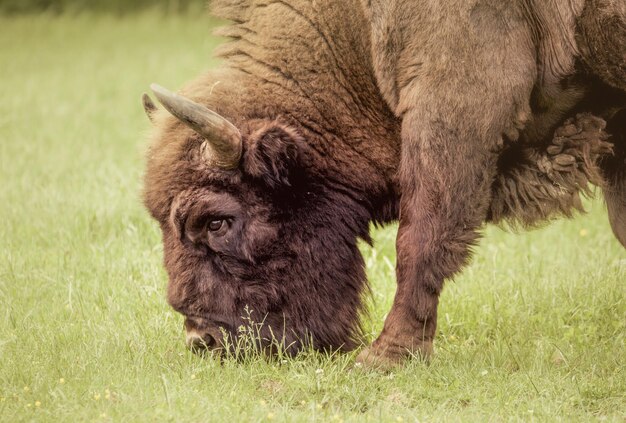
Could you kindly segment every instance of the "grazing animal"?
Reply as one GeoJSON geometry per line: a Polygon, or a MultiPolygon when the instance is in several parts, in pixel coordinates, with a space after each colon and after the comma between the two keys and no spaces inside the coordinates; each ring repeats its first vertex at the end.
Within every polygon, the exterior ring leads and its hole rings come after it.
{"type": "MultiPolygon", "coordinates": [[[[462,27],[453,17],[481,3],[448,1],[446,8],[430,6],[445,28],[436,28],[436,16],[419,13],[419,5],[434,2],[391,2],[388,11],[382,2],[285,0],[217,0],[212,3],[213,14],[233,22],[218,32],[231,39],[220,49],[223,65],[191,82],[178,95],[153,84],[153,93],[166,110],[158,109],[146,94],[143,105],[154,126],[145,175],[144,203],[162,229],[169,304],[184,315],[188,346],[220,349],[239,336],[241,327],[256,321],[260,344],[266,348],[276,340],[291,353],[307,345],[320,349],[352,350],[362,342],[359,320],[367,284],[358,239],[370,242],[369,225],[401,220],[398,238],[398,292],[381,337],[359,357],[366,363],[394,363],[414,352],[429,352],[435,331],[437,299],[445,279],[461,269],[468,256],[468,246],[477,240],[476,230],[485,220],[531,226],[578,209],[589,182],[604,185],[615,235],[625,244],[626,191],[623,167],[624,127],[617,124],[626,104],[614,58],[607,56],[596,62],[591,53],[583,58],[573,38],[564,57],[551,57],[586,14],[581,11],[569,21],[549,25],[551,15],[533,15],[533,8],[507,7],[487,4],[470,14],[473,27],[462,27]],[[469,31],[467,44],[447,45],[469,31]],[[529,33],[516,51],[517,34],[529,33]],[[533,57],[535,72],[523,68],[533,57]],[[484,41],[474,35],[482,25],[484,41]],[[581,71],[573,65],[580,56],[581,71]],[[477,56],[464,56],[472,48],[477,56]],[[516,75],[533,76],[531,82],[516,75]]],[[[589,51],[611,50],[598,40],[583,36],[582,40],[595,40],[589,51]]]]}

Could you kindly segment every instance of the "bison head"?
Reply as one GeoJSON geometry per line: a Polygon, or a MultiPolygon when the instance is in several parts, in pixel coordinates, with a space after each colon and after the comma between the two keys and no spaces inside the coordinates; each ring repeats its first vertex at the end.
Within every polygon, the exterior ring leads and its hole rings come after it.
{"type": "Polygon", "coordinates": [[[309,342],[317,349],[352,349],[359,340],[359,317],[362,295],[366,282],[363,263],[357,245],[357,238],[368,239],[368,215],[352,194],[331,186],[319,173],[323,157],[311,148],[295,125],[279,118],[237,118],[237,126],[202,105],[154,85],[153,92],[170,113],[154,116],[155,106],[144,96],[146,111],[156,119],[155,139],[148,155],[145,183],[145,202],[153,217],[159,222],[163,236],[165,266],[169,275],[168,302],[184,316],[188,345],[215,348],[236,344],[242,328],[253,324],[260,343],[265,347],[278,342],[291,353],[309,342]]]}

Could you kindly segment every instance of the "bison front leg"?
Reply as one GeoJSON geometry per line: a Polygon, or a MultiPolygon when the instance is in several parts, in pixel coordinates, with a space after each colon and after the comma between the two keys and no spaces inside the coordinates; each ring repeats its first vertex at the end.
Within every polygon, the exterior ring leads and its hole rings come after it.
{"type": "Polygon", "coordinates": [[[431,351],[436,329],[438,300],[445,280],[460,271],[470,256],[470,247],[478,238],[477,230],[487,216],[498,153],[501,149],[503,136],[515,141],[530,112],[529,100],[536,73],[536,67],[532,35],[516,2],[462,2],[371,0],[373,60],[380,89],[397,116],[402,119],[402,147],[398,179],[401,193],[399,229],[397,239],[397,289],[393,305],[385,321],[382,333],[356,360],[368,364],[386,365],[396,363],[413,354],[428,355],[431,351]]]}
{"type": "Polygon", "coordinates": [[[402,189],[400,208],[400,223],[396,242],[397,260],[397,289],[393,305],[385,321],[382,333],[372,346],[361,353],[358,360],[367,364],[387,366],[398,362],[410,355],[430,355],[436,329],[438,299],[445,281],[459,271],[468,260],[471,246],[475,243],[478,237],[477,229],[485,219],[491,197],[491,186],[495,171],[496,155],[490,151],[459,139],[451,128],[453,124],[442,120],[426,123],[416,115],[405,117],[405,130],[420,134],[404,140],[400,173],[400,182],[402,189]],[[413,126],[418,120],[428,128],[419,130],[413,126]]]}

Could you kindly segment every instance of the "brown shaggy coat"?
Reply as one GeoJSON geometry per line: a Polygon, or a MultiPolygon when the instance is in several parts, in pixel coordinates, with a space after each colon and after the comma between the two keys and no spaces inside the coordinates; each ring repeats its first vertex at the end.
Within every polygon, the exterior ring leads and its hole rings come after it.
{"type": "MultiPolygon", "coordinates": [[[[402,148],[398,172],[401,197],[399,230],[397,240],[397,293],[382,333],[369,350],[360,355],[363,360],[396,361],[409,351],[428,353],[435,333],[438,297],[444,281],[460,270],[469,258],[470,247],[478,237],[477,230],[486,219],[506,216],[504,205],[526,203],[528,212],[513,209],[522,220],[530,223],[549,215],[550,183],[542,187],[538,205],[534,206],[536,196],[513,195],[513,203],[503,201],[497,190],[524,193],[520,188],[532,182],[520,167],[525,158],[520,149],[536,147],[547,141],[557,126],[569,115],[581,110],[593,112],[616,124],[625,117],[616,113],[625,106],[626,71],[626,4],[621,0],[552,0],[539,2],[524,0],[369,0],[364,2],[371,21],[372,53],[376,75],[382,94],[396,116],[402,120],[401,137],[402,148]]],[[[611,218],[616,235],[626,246],[626,193],[623,189],[623,169],[616,172],[605,165],[610,186],[607,200],[614,207],[611,218]]],[[[563,128],[556,134],[554,150],[562,147],[559,137],[585,138],[575,133],[586,128],[597,134],[604,128],[590,122],[563,128]]],[[[551,203],[557,210],[567,215],[573,196],[551,203]]],[[[618,156],[623,166],[623,139],[619,139],[618,156]]],[[[594,140],[582,149],[601,144],[601,140],[594,140]]],[[[565,185],[556,183],[556,195],[565,185]]]]}
{"type": "MultiPolygon", "coordinates": [[[[589,180],[600,184],[599,158],[610,150],[603,120],[584,112],[590,112],[609,120],[609,128],[625,129],[613,123],[625,104],[619,64],[607,53],[598,61],[574,48],[577,34],[592,33],[582,38],[592,53],[604,47],[586,16],[595,16],[593,10],[570,8],[557,21],[551,8],[534,8],[519,0],[503,7],[499,1],[370,1],[363,8],[358,0],[218,0],[211,3],[214,15],[233,21],[219,32],[231,39],[219,52],[225,64],[188,85],[180,92],[230,120],[242,132],[244,153],[239,167],[230,171],[208,166],[199,153],[200,135],[165,112],[154,113],[155,128],[145,176],[145,203],[163,231],[165,263],[169,275],[168,298],[173,307],[186,316],[186,328],[210,344],[219,345],[225,333],[235,338],[246,317],[262,323],[261,336],[268,341],[277,339],[296,352],[307,339],[317,348],[354,348],[360,341],[359,318],[366,281],[357,239],[369,240],[369,226],[401,219],[398,240],[398,292],[382,336],[363,358],[398,360],[410,351],[428,351],[435,331],[437,299],[445,279],[461,269],[481,223],[506,219],[529,226],[559,214],[570,216],[589,180]],[[217,220],[227,222],[218,234],[207,230],[207,224],[217,220]]],[[[626,201],[626,189],[614,191],[618,238],[626,201]]],[[[623,170],[607,173],[610,188],[624,183],[623,170]]],[[[603,167],[622,169],[619,161],[603,167]]]]}

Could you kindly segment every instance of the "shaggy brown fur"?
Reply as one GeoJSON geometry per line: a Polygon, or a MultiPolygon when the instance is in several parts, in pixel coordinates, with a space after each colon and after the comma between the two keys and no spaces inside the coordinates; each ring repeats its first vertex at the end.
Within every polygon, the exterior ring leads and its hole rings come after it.
{"type": "MultiPolygon", "coordinates": [[[[365,3],[371,18],[372,52],[379,88],[395,115],[402,120],[402,150],[399,168],[400,204],[400,224],[397,241],[397,293],[380,337],[359,358],[364,361],[395,362],[411,351],[429,353],[435,332],[438,300],[444,281],[459,271],[468,260],[471,245],[476,242],[480,225],[489,217],[496,220],[509,214],[531,224],[555,212],[567,215],[577,204],[578,193],[590,178],[599,180],[596,170],[565,176],[552,173],[550,155],[560,149],[574,148],[581,152],[568,160],[554,158],[557,165],[567,166],[576,162],[576,156],[588,165],[596,153],[601,154],[609,149],[600,134],[601,126],[580,116],[578,125],[569,123],[556,134],[555,145],[546,149],[547,153],[523,153],[528,146],[540,146],[565,117],[573,115],[582,105],[608,119],[615,109],[626,106],[622,90],[626,79],[626,8],[622,0],[553,0],[538,2],[523,0],[504,1],[496,0],[372,0],[365,3]],[[610,97],[591,104],[587,101],[594,93],[610,89],[607,84],[616,89],[617,105],[610,97]],[[506,150],[519,152],[511,158],[506,150]],[[529,162],[538,169],[526,170],[529,162]],[[577,133],[585,140],[580,144],[577,133]]],[[[608,194],[607,201],[618,205],[611,214],[624,215],[626,208],[608,194]]],[[[619,198],[626,198],[626,194],[618,183],[609,182],[619,198]]],[[[613,227],[619,238],[624,229],[613,227]]],[[[611,217],[619,225],[624,219],[611,217]]]]}
{"type": "MultiPolygon", "coordinates": [[[[570,87],[544,69],[566,67],[573,72],[573,50],[563,53],[567,60],[550,56],[552,38],[563,34],[541,34],[525,28],[527,17],[489,4],[477,8],[472,18],[475,25],[497,33],[494,49],[515,44],[517,35],[528,32],[524,47],[534,46],[551,58],[543,68],[549,89],[534,80],[508,86],[535,54],[507,50],[506,57],[489,57],[492,39],[476,46],[477,56],[464,62],[427,31],[440,31],[437,24],[449,25],[456,22],[433,22],[397,1],[397,9],[381,14],[382,5],[371,4],[371,22],[357,0],[219,0],[213,2],[213,14],[232,21],[220,33],[231,38],[219,54],[226,60],[223,68],[202,76],[181,92],[229,119],[242,132],[244,151],[240,166],[232,171],[209,167],[200,153],[201,136],[162,110],[155,111],[147,104],[155,129],[145,172],[145,203],[163,231],[165,266],[169,274],[168,302],[186,317],[187,333],[211,346],[220,346],[223,328],[233,338],[247,318],[263,323],[261,334],[267,343],[274,337],[296,352],[310,338],[315,348],[352,349],[361,341],[358,320],[366,284],[363,262],[357,247],[358,238],[369,240],[369,223],[383,224],[401,218],[398,237],[398,296],[372,356],[395,360],[407,354],[407,350],[427,351],[435,331],[436,303],[444,279],[460,269],[468,255],[466,247],[477,239],[474,229],[486,220],[505,219],[530,225],[559,214],[569,215],[579,205],[578,195],[587,189],[587,181],[599,182],[597,161],[609,148],[601,120],[585,113],[573,118],[578,110],[592,112],[602,117],[603,108],[584,106],[585,91],[578,86],[570,87]],[[422,45],[426,52],[439,48],[440,54],[419,56],[422,45]],[[554,130],[571,115],[552,141],[554,130]],[[424,37],[423,40],[408,40],[407,34],[424,37]],[[417,31],[421,18],[429,24],[417,31]],[[508,19],[513,19],[513,30],[509,35],[508,19]],[[373,44],[370,43],[370,23],[373,24],[373,44]]],[[[446,13],[445,9],[430,10],[428,13],[446,13]]],[[[526,73],[536,79],[536,70],[526,73]]]]}
{"type": "Polygon", "coordinates": [[[188,317],[187,329],[218,345],[221,326],[233,337],[249,312],[253,321],[263,323],[262,335],[268,343],[274,335],[294,352],[309,337],[316,348],[351,349],[360,343],[359,318],[366,281],[363,262],[356,244],[359,238],[369,240],[369,222],[389,222],[397,216],[394,174],[399,153],[398,123],[380,96],[372,70],[364,18],[355,4],[340,2],[311,3],[305,0],[285,2],[214,2],[214,13],[235,22],[220,31],[235,40],[220,50],[226,61],[224,68],[203,76],[183,90],[189,97],[209,107],[232,121],[243,134],[244,154],[238,170],[226,171],[209,167],[198,157],[198,135],[162,110],[152,114],[155,122],[154,140],[148,156],[144,202],[163,228],[165,264],[169,274],[168,298],[173,307],[188,317]],[[224,217],[228,225],[222,234],[207,231],[207,221],[224,217]]]}
{"type": "Polygon", "coordinates": [[[544,151],[517,145],[502,153],[499,158],[499,170],[492,186],[492,198],[487,217],[488,221],[499,222],[505,219],[512,227],[521,226],[531,227],[543,223],[556,216],[572,217],[573,211],[583,211],[580,194],[591,196],[589,182],[599,186],[605,185],[598,164],[600,158],[612,152],[612,145],[606,141],[609,136],[604,130],[606,126],[605,120],[586,114],[580,114],[574,119],[568,119],[555,133],[555,137],[544,151]]]}

